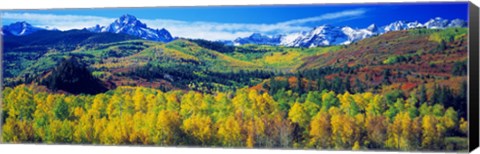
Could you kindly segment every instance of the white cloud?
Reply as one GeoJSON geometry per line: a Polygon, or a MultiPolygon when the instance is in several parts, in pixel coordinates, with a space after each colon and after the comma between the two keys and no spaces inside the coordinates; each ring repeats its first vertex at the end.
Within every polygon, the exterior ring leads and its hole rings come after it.
{"type": "Polygon", "coordinates": [[[61,15],[47,14],[25,13],[1,13],[1,20],[18,21],[26,21],[31,24],[38,27],[53,27],[62,30],[77,29],[81,29],[87,27],[91,27],[97,24],[106,25],[110,23],[116,19],[94,16],[90,16],[68,15],[61,15]]]}
{"type": "MultiPolygon", "coordinates": [[[[318,16],[293,20],[271,24],[257,24],[235,23],[227,23],[209,22],[195,21],[191,22],[175,20],[161,19],[139,19],[150,27],[159,29],[164,28],[171,32],[173,36],[189,38],[199,38],[211,40],[232,40],[238,37],[245,37],[255,32],[258,32],[268,34],[282,34],[308,30],[312,28],[304,25],[307,23],[317,22],[325,20],[338,19],[350,17],[360,16],[364,14],[366,10],[360,9],[355,10],[351,10],[329,13],[318,16]]],[[[78,29],[87,27],[91,27],[97,24],[106,26],[116,19],[96,16],[64,15],[26,13],[4,13],[0,15],[4,21],[26,21],[38,27],[43,27],[56,28],[61,30],[78,29]]]]}
{"type": "Polygon", "coordinates": [[[295,25],[308,23],[312,22],[316,22],[326,20],[336,19],[341,18],[358,16],[362,15],[367,11],[364,9],[356,9],[354,10],[350,10],[338,12],[324,14],[320,16],[311,17],[307,18],[292,20],[284,22],[279,23],[279,24],[284,25],[295,25]]]}
{"type": "Polygon", "coordinates": [[[157,28],[164,28],[170,31],[173,35],[181,37],[194,38],[200,38],[212,40],[230,40],[234,39],[238,37],[244,37],[249,35],[255,32],[270,34],[280,34],[308,30],[310,29],[310,27],[300,26],[293,26],[273,24],[253,24],[231,23],[202,22],[189,22],[166,20],[141,20],[144,22],[150,27],[157,28]]]}

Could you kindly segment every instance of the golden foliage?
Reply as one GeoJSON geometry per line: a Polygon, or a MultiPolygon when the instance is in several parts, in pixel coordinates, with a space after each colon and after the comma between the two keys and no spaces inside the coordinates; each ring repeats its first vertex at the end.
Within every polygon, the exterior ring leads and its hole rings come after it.
{"type": "Polygon", "coordinates": [[[33,92],[32,87],[21,85],[15,88],[6,88],[4,92],[4,110],[7,116],[3,125],[2,140],[6,142],[20,143],[25,142],[57,143],[102,144],[116,145],[127,144],[158,145],[189,145],[241,147],[291,147],[352,149],[356,150],[369,148],[380,149],[385,148],[403,150],[426,149],[441,149],[448,132],[456,131],[466,134],[468,130],[468,122],[458,117],[458,113],[452,107],[445,110],[442,105],[423,105],[418,109],[413,105],[416,101],[412,96],[406,100],[399,99],[393,104],[388,106],[384,103],[385,98],[382,94],[364,93],[351,94],[347,92],[342,94],[327,91],[307,94],[306,100],[298,99],[299,95],[289,95],[293,101],[285,103],[287,107],[281,108],[279,103],[269,94],[249,89],[240,89],[234,94],[227,93],[205,94],[196,92],[172,91],[165,93],[159,90],[139,87],[119,87],[115,90],[103,94],[91,95],[75,95],[55,94],[44,92],[33,92]],[[59,119],[54,112],[59,102],[69,108],[65,118],[59,119]],[[414,114],[418,110],[421,114],[414,114]]]}

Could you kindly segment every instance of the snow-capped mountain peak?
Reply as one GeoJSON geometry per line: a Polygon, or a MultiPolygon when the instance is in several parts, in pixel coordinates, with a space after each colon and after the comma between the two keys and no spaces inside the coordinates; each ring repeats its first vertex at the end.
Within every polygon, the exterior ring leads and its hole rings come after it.
{"type": "Polygon", "coordinates": [[[432,29],[442,29],[448,26],[449,21],[447,19],[439,18],[441,17],[437,17],[433,19],[431,19],[424,24],[427,28],[432,29]]]}
{"type": "Polygon", "coordinates": [[[2,35],[13,35],[18,36],[27,35],[34,32],[39,31],[37,30],[42,30],[42,28],[32,26],[32,25],[24,21],[20,21],[22,22],[16,22],[2,27],[2,35]]]}
{"type": "Polygon", "coordinates": [[[325,25],[322,25],[315,28],[313,30],[311,33],[314,34],[319,34],[326,33],[331,30],[334,30],[335,27],[331,25],[327,25],[329,24],[325,25]]]}
{"type": "Polygon", "coordinates": [[[407,23],[407,29],[410,29],[417,28],[425,26],[417,21],[413,21],[415,22],[411,22],[407,23]]]}
{"type": "Polygon", "coordinates": [[[282,40],[281,44],[293,46],[311,47],[331,45],[337,44],[341,44],[349,40],[349,36],[342,32],[344,30],[348,31],[352,29],[348,27],[341,28],[339,27],[335,27],[331,25],[323,25],[315,28],[311,31],[303,34],[304,35],[300,35],[301,33],[292,34],[285,36],[287,38],[283,39],[280,40],[282,40]]]}
{"type": "Polygon", "coordinates": [[[396,21],[394,22],[393,22],[385,26],[384,25],[384,29],[383,27],[384,32],[393,31],[403,30],[407,28],[406,23],[405,25],[405,21],[396,21]]]}
{"type": "Polygon", "coordinates": [[[238,38],[234,40],[233,44],[237,45],[248,44],[253,44],[270,45],[277,45],[281,42],[280,38],[282,37],[280,36],[272,36],[264,35],[260,33],[253,33],[249,36],[244,38],[238,38]]]}
{"type": "Polygon", "coordinates": [[[249,36],[249,38],[254,39],[259,39],[257,40],[268,38],[266,39],[271,38],[269,36],[260,34],[261,33],[253,33],[253,34],[249,36]]]}
{"type": "Polygon", "coordinates": [[[463,20],[459,19],[455,19],[451,21],[450,22],[448,25],[448,27],[466,27],[467,25],[467,23],[463,20]]]}
{"type": "Polygon", "coordinates": [[[376,24],[372,24],[368,26],[367,29],[369,31],[374,32],[378,32],[378,28],[376,24]]]}
{"type": "Polygon", "coordinates": [[[118,25],[123,26],[127,26],[138,27],[147,28],[146,24],[145,24],[140,21],[134,16],[129,14],[124,14],[126,15],[122,15],[119,19],[116,19],[114,23],[116,23],[118,25]]]}
{"type": "Polygon", "coordinates": [[[137,21],[137,18],[134,16],[129,14],[125,14],[121,16],[120,15],[119,19],[115,20],[118,21],[120,21],[125,23],[129,23],[131,21],[137,21]]]}
{"type": "Polygon", "coordinates": [[[126,14],[121,16],[109,25],[105,27],[106,26],[103,26],[97,25],[93,27],[87,28],[89,31],[96,32],[102,32],[119,33],[131,35],[154,41],[168,42],[173,40],[173,38],[169,32],[165,29],[164,28],[160,29],[154,29],[149,27],[144,23],[143,23],[133,15],[126,14]]]}

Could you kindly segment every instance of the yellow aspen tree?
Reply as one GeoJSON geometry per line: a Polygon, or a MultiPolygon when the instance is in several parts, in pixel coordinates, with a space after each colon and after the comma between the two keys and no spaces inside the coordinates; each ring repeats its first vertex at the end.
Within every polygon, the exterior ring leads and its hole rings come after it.
{"type": "Polygon", "coordinates": [[[34,102],[33,95],[31,91],[28,87],[24,85],[19,85],[21,86],[18,86],[8,95],[6,100],[11,100],[11,102],[7,102],[6,105],[5,104],[9,116],[13,116],[17,118],[21,121],[24,120],[30,120],[33,116],[36,107],[36,103],[34,102]]]}
{"type": "Polygon", "coordinates": [[[244,127],[245,127],[244,129],[246,130],[246,134],[247,138],[246,143],[247,148],[253,148],[256,143],[255,136],[255,126],[254,126],[255,124],[253,120],[251,119],[244,121],[244,127]]]}
{"type": "Polygon", "coordinates": [[[183,118],[187,118],[194,114],[199,112],[200,103],[202,103],[195,98],[198,97],[202,97],[200,96],[196,96],[197,94],[193,91],[191,91],[186,94],[182,96],[181,100],[180,109],[180,114],[183,118]]]}
{"type": "MultiPolygon", "coordinates": [[[[342,115],[338,114],[331,114],[331,118],[332,136],[332,142],[335,148],[338,149],[344,149],[343,144],[344,146],[341,134],[342,132],[342,127],[343,121],[344,119],[342,115]]],[[[334,108],[331,108],[330,111],[333,111],[334,108]]]]}
{"type": "Polygon", "coordinates": [[[155,112],[157,113],[162,110],[165,110],[166,108],[167,103],[167,99],[165,97],[165,93],[161,92],[163,91],[158,91],[155,97],[155,101],[158,105],[154,107],[155,112]]]}
{"type": "Polygon", "coordinates": [[[255,98],[256,101],[254,101],[255,103],[256,108],[255,112],[257,116],[260,115],[267,115],[276,112],[277,108],[276,103],[271,96],[268,95],[268,93],[264,93],[263,95],[257,95],[255,98]]]}
{"type": "Polygon", "coordinates": [[[93,116],[94,119],[98,119],[104,114],[106,114],[106,105],[107,105],[105,101],[107,100],[106,96],[103,94],[100,94],[96,95],[93,101],[93,103],[91,107],[88,111],[91,116],[93,116]]]}
{"type": "Polygon", "coordinates": [[[344,95],[340,94],[336,97],[339,99],[340,104],[340,108],[343,112],[347,114],[347,115],[354,116],[360,112],[360,108],[359,107],[355,101],[354,99],[354,95],[352,95],[347,91],[343,94],[344,95]]]}
{"type": "Polygon", "coordinates": [[[232,104],[234,105],[235,112],[239,114],[245,115],[246,110],[249,108],[249,104],[251,104],[247,94],[245,93],[247,93],[245,89],[240,89],[242,90],[238,90],[235,96],[232,100],[232,104]]]}
{"type": "Polygon", "coordinates": [[[200,102],[199,108],[199,112],[202,114],[208,115],[212,115],[213,111],[214,113],[213,104],[215,104],[216,103],[213,96],[211,95],[203,95],[203,97],[200,101],[199,104],[200,102]]]}
{"type": "Polygon", "coordinates": [[[244,127],[243,129],[246,131],[247,138],[246,142],[246,146],[250,148],[254,147],[256,145],[264,145],[262,138],[264,138],[265,126],[265,125],[262,120],[258,117],[255,116],[243,121],[244,127]]]}
{"type": "Polygon", "coordinates": [[[460,126],[459,127],[461,132],[465,134],[468,134],[468,121],[467,121],[463,118],[461,118],[459,124],[460,122],[460,126]]]}
{"type": "Polygon", "coordinates": [[[231,98],[230,100],[225,93],[221,93],[220,91],[215,97],[215,103],[212,105],[213,107],[214,112],[212,113],[212,117],[214,121],[218,121],[218,120],[229,116],[234,114],[234,107],[231,102],[231,98]]]}
{"type": "Polygon", "coordinates": [[[189,118],[183,121],[182,128],[185,133],[191,136],[192,136],[199,141],[200,141],[201,145],[206,145],[210,141],[213,132],[211,128],[212,124],[211,118],[207,116],[196,114],[194,115],[193,115],[189,118]]]}
{"type": "Polygon", "coordinates": [[[150,112],[155,113],[156,107],[162,105],[155,99],[156,95],[152,94],[153,93],[148,93],[145,98],[146,102],[146,106],[147,112],[150,112]]]}
{"type": "Polygon", "coordinates": [[[147,109],[147,102],[145,97],[145,93],[143,92],[143,88],[141,88],[137,87],[132,97],[133,103],[134,101],[134,106],[135,112],[141,112],[145,113],[147,109]]]}
{"type": "Polygon", "coordinates": [[[390,148],[392,148],[402,150],[409,150],[412,138],[411,137],[411,120],[409,115],[408,112],[401,112],[395,116],[393,123],[389,125],[388,134],[388,138],[386,146],[390,148]]]}
{"type": "Polygon", "coordinates": [[[151,112],[147,112],[144,116],[143,120],[144,122],[144,133],[146,136],[144,141],[143,142],[144,144],[151,145],[155,143],[153,139],[153,135],[154,136],[156,131],[157,131],[156,127],[157,119],[158,118],[157,114],[152,111],[151,112]]]}
{"type": "Polygon", "coordinates": [[[340,105],[340,109],[345,113],[350,114],[349,111],[351,107],[351,103],[355,100],[351,97],[353,96],[347,91],[343,94],[338,94],[337,97],[339,101],[340,105]]]}
{"type": "Polygon", "coordinates": [[[148,144],[148,140],[149,132],[147,125],[148,122],[146,120],[146,114],[141,112],[136,112],[133,116],[133,129],[132,133],[130,137],[130,142],[134,143],[135,144],[148,144]]]}
{"type": "Polygon", "coordinates": [[[68,120],[64,120],[63,122],[62,120],[61,127],[59,132],[60,142],[63,143],[72,143],[73,141],[73,134],[75,130],[74,129],[74,122],[72,122],[68,120]]]}
{"type": "Polygon", "coordinates": [[[265,141],[265,124],[263,120],[260,117],[254,116],[248,119],[249,120],[244,121],[244,125],[246,125],[244,129],[246,130],[247,138],[247,147],[253,148],[252,147],[255,145],[263,146],[266,144],[265,141]]]}
{"type": "Polygon", "coordinates": [[[306,102],[302,104],[305,110],[305,111],[308,115],[308,117],[313,117],[317,114],[320,109],[320,106],[312,102],[308,101],[306,101],[306,102]]]}
{"type": "Polygon", "coordinates": [[[308,124],[309,119],[308,115],[305,110],[302,104],[301,104],[297,102],[296,101],[289,111],[288,116],[288,118],[291,122],[296,123],[300,126],[304,128],[306,128],[308,124]]]}
{"type": "Polygon", "coordinates": [[[131,114],[127,113],[123,114],[122,115],[120,121],[120,126],[119,131],[121,134],[121,138],[122,138],[124,143],[126,143],[131,144],[130,139],[134,134],[134,126],[135,126],[134,122],[133,117],[131,114]]]}
{"type": "Polygon", "coordinates": [[[16,123],[18,121],[12,117],[10,117],[6,119],[5,123],[2,127],[2,132],[3,142],[20,143],[21,141],[18,135],[18,127],[16,123]]]}
{"type": "Polygon", "coordinates": [[[374,95],[370,92],[365,92],[367,93],[357,94],[353,95],[353,99],[355,103],[360,107],[358,108],[362,111],[365,111],[369,104],[371,100],[373,100],[374,95]]]}
{"type": "Polygon", "coordinates": [[[106,127],[107,121],[107,119],[105,118],[100,118],[98,119],[94,119],[93,124],[93,143],[102,143],[103,139],[100,137],[102,137],[102,133],[106,127]]]}
{"type": "Polygon", "coordinates": [[[93,139],[94,132],[93,129],[93,120],[91,117],[93,116],[86,114],[84,114],[84,115],[80,117],[76,130],[74,132],[74,138],[73,138],[75,143],[92,143],[93,139]]]}
{"type": "Polygon", "coordinates": [[[122,143],[121,133],[119,130],[121,126],[120,127],[120,122],[118,117],[114,117],[109,119],[105,128],[103,131],[101,136],[102,140],[102,144],[113,145],[117,145],[121,143],[122,143]]]}
{"type": "Polygon", "coordinates": [[[148,93],[145,97],[147,111],[145,112],[153,112],[151,113],[155,112],[155,108],[160,105],[160,103],[156,101],[155,97],[157,97],[152,93],[148,93]]]}
{"type": "Polygon", "coordinates": [[[330,117],[327,112],[323,111],[321,111],[317,113],[317,114],[311,121],[309,134],[311,138],[310,142],[311,146],[313,146],[317,148],[328,148],[330,143],[331,132],[330,117]]]}
{"type": "Polygon", "coordinates": [[[412,144],[414,137],[413,139],[412,132],[412,121],[408,112],[403,112],[401,116],[401,132],[401,140],[400,145],[402,150],[408,150],[412,149],[412,144]]]}
{"type": "Polygon", "coordinates": [[[106,111],[109,118],[111,118],[115,117],[120,116],[122,108],[121,107],[123,104],[123,100],[121,96],[114,94],[109,100],[109,102],[106,108],[106,111]]]}
{"type": "Polygon", "coordinates": [[[81,107],[75,107],[73,110],[73,115],[76,119],[80,119],[80,117],[82,117],[85,112],[83,108],[81,107]]]}
{"type": "Polygon", "coordinates": [[[39,101],[37,104],[37,106],[33,116],[34,117],[33,124],[33,130],[34,128],[35,135],[38,139],[39,140],[45,140],[46,134],[48,130],[48,125],[50,117],[54,115],[52,114],[49,115],[49,113],[51,113],[47,106],[45,102],[46,101],[39,101]]]}
{"type": "Polygon", "coordinates": [[[371,99],[367,105],[366,109],[366,114],[369,115],[376,116],[381,115],[384,111],[384,106],[381,104],[385,104],[382,102],[383,98],[382,95],[374,95],[372,99],[371,99]]]}
{"type": "Polygon", "coordinates": [[[422,140],[422,147],[428,149],[433,149],[435,145],[435,141],[436,143],[438,139],[437,133],[437,129],[436,127],[438,123],[436,118],[434,116],[430,115],[425,115],[422,120],[422,133],[423,131],[422,140]]]}
{"type": "Polygon", "coordinates": [[[400,118],[400,114],[396,114],[398,115],[393,119],[395,119],[388,127],[388,137],[385,145],[386,145],[387,148],[398,149],[400,149],[400,143],[401,131],[400,118]]]}
{"type": "Polygon", "coordinates": [[[331,107],[337,104],[337,100],[335,96],[335,93],[332,91],[331,91],[327,93],[322,93],[322,110],[328,111],[330,108],[331,107]]]}
{"type": "Polygon", "coordinates": [[[156,134],[154,137],[154,143],[156,143],[164,145],[174,145],[175,143],[175,139],[179,134],[179,129],[181,125],[181,121],[180,116],[177,112],[168,110],[163,110],[159,112],[157,119],[156,125],[157,131],[156,129],[156,134]]]}
{"type": "Polygon", "coordinates": [[[342,139],[343,144],[350,147],[353,146],[354,142],[355,141],[360,139],[360,134],[361,136],[360,129],[360,128],[356,121],[355,117],[352,117],[347,115],[343,115],[344,123],[341,130],[340,135],[342,139]]]}
{"type": "Polygon", "coordinates": [[[134,102],[131,95],[126,93],[126,94],[123,95],[123,104],[121,105],[122,109],[121,107],[122,114],[126,113],[131,114],[133,115],[135,112],[135,107],[134,102]]]}
{"type": "Polygon", "coordinates": [[[458,115],[456,111],[451,107],[449,107],[446,111],[443,117],[442,116],[442,121],[444,124],[447,130],[448,129],[452,129],[456,127],[458,122],[458,115]]]}
{"type": "Polygon", "coordinates": [[[62,126],[62,122],[59,120],[52,120],[50,121],[49,130],[47,134],[46,140],[45,142],[50,144],[53,143],[57,143],[61,142],[61,137],[59,132],[60,132],[62,126]]]}
{"type": "Polygon", "coordinates": [[[233,116],[230,116],[226,118],[219,121],[218,124],[218,130],[217,135],[224,146],[240,146],[240,144],[242,140],[241,128],[239,123],[237,121],[233,116]]]}
{"type": "Polygon", "coordinates": [[[166,97],[167,103],[166,108],[167,110],[178,111],[180,110],[180,105],[179,101],[177,97],[177,93],[173,92],[170,92],[165,95],[167,95],[166,97]]]}
{"type": "Polygon", "coordinates": [[[353,150],[360,150],[361,149],[360,145],[358,141],[355,141],[353,146],[352,149],[353,150]]]}

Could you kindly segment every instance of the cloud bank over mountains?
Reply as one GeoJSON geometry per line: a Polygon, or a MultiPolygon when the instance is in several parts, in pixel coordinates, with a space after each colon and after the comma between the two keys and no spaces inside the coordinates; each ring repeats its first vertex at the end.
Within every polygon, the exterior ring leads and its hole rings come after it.
{"type": "MultiPolygon", "coordinates": [[[[276,23],[268,24],[238,23],[228,23],[197,21],[187,21],[163,19],[146,19],[138,18],[143,22],[152,28],[160,29],[164,28],[171,32],[174,37],[195,38],[210,40],[233,40],[239,37],[246,37],[254,33],[259,33],[271,35],[292,33],[300,31],[307,31],[312,29],[312,27],[307,25],[328,20],[347,20],[360,17],[366,13],[367,9],[352,9],[354,10],[349,10],[327,13],[317,16],[310,17],[285,21],[276,23]]],[[[90,27],[94,25],[100,25],[105,26],[113,22],[117,18],[112,18],[97,16],[69,15],[44,14],[34,13],[7,13],[1,13],[2,20],[14,22],[19,21],[25,21],[35,26],[48,29],[68,30],[73,29],[81,29],[90,27]]]]}

